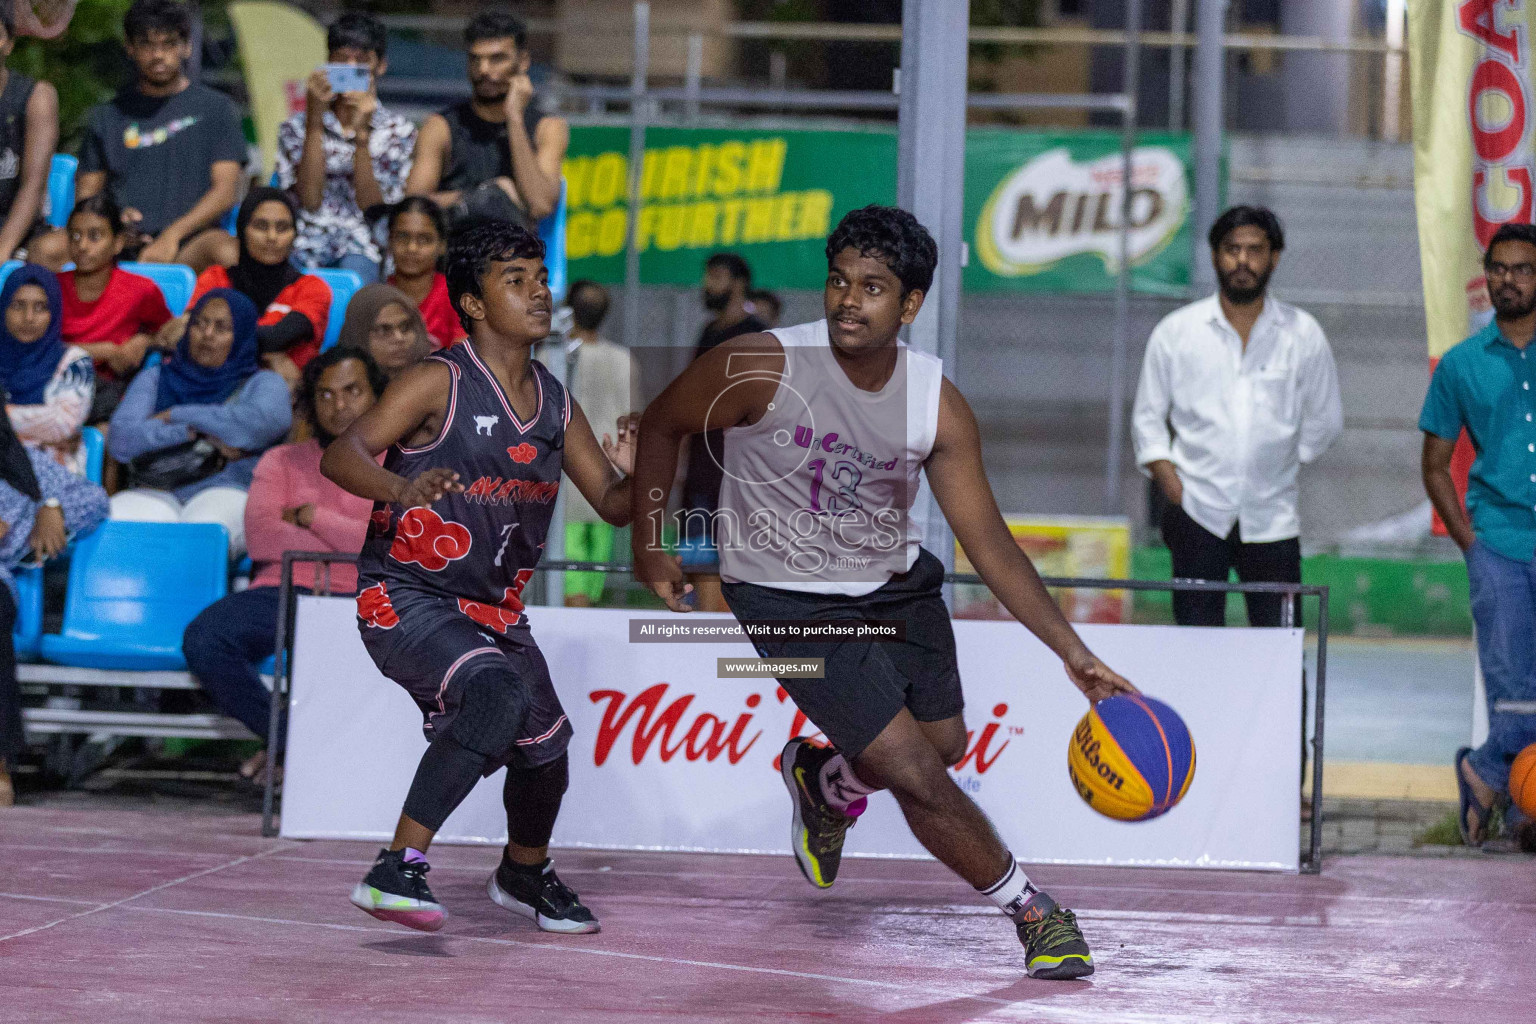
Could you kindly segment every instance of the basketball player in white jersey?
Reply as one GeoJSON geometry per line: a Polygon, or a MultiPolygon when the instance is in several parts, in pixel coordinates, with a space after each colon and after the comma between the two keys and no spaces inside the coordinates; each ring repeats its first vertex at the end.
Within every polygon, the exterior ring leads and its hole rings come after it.
{"type": "Polygon", "coordinates": [[[689,611],[682,571],[661,545],[661,524],[681,438],[708,429],[724,429],[724,481],[715,529],[725,598],[740,621],[898,621],[905,629],[900,641],[753,641],[763,658],[824,658],[825,678],[778,681],[833,746],[794,739],[782,751],[783,776],[793,799],[792,843],[801,871],[818,888],[833,884],[846,832],[875,790],[891,789],[913,833],[934,856],[995,902],[1015,923],[1031,977],[1076,978],[1092,973],[1092,957],[1072,913],[1032,886],[981,810],[957,786],[946,769],[963,758],[967,739],[953,633],[941,593],[943,563],[919,545],[923,524],[911,515],[923,474],[968,558],[1003,605],[1062,659],[1069,679],[1092,701],[1135,689],[1092,654],[1062,615],[999,514],[984,470],[976,418],[935,357],[906,348],[896,335],[917,316],[937,264],[937,245],[911,213],[872,205],[847,215],[827,241],[826,320],[733,339],[700,357],[653,402],[643,416],[633,486],[635,572],[675,611],[689,611]]]}

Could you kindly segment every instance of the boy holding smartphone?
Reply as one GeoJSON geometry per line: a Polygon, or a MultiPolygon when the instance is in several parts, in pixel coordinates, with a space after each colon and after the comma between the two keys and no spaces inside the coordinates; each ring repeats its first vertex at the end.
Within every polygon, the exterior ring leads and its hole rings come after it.
{"type": "Polygon", "coordinates": [[[401,199],[417,130],[410,121],[377,103],[377,79],[386,71],[386,30],[378,19],[366,13],[345,13],[327,31],[328,63],[308,78],[306,111],[289,117],[280,127],[276,168],[280,186],[292,192],[301,209],[294,254],[309,267],[340,267],[358,272],[365,284],[377,280],[381,255],[363,211],[401,199]]]}

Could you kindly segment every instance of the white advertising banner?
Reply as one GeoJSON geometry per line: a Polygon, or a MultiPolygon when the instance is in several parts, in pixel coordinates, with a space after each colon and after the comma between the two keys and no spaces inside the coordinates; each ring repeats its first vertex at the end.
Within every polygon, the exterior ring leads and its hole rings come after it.
{"type": "MultiPolygon", "coordinates": [[[[1086,641],[1106,662],[1183,715],[1198,750],[1196,775],[1182,804],[1152,822],[1124,823],[1102,817],[1081,802],[1067,775],[1068,742],[1087,705],[1052,654],[1017,623],[955,621],[970,741],[953,777],[992,818],[1004,840],[1022,861],[1052,863],[1294,870],[1298,869],[1302,630],[1106,625],[1080,626],[1086,641]]],[[[599,609],[534,608],[534,630],[572,723],[571,781],[552,842],[557,846],[787,854],[790,806],[775,761],[790,736],[816,734],[772,679],[718,679],[717,658],[755,656],[749,643],[629,642],[629,619],[668,614],[599,609]]],[[[388,839],[425,743],[418,709],[405,693],[379,673],[359,640],[351,599],[299,598],[292,702],[281,825],[285,838],[388,839]]],[[[848,836],[847,856],[924,857],[891,796],[881,793],[848,836]]],[[[483,781],[445,824],[438,841],[501,843],[506,835],[499,774],[483,781]]]]}

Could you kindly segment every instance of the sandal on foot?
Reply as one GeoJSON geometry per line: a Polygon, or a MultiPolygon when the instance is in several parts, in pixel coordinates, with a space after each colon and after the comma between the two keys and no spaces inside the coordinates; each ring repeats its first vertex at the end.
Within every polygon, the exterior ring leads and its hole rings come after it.
{"type": "Polygon", "coordinates": [[[1467,846],[1481,846],[1486,839],[1486,829],[1492,809],[1491,805],[1484,806],[1478,801],[1464,775],[1463,766],[1471,751],[1471,747],[1462,747],[1457,751],[1454,762],[1458,793],[1458,825],[1463,844],[1467,846]],[[1475,837],[1467,822],[1468,811],[1475,808],[1478,814],[1478,828],[1475,837]]]}

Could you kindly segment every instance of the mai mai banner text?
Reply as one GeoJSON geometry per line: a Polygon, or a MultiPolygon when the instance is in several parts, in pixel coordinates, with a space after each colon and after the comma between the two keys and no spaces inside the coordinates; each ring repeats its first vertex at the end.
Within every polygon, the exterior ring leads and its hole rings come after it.
{"type": "MultiPolygon", "coordinates": [[[[780,131],[661,128],[649,130],[641,180],[642,206],[637,228],[642,280],[652,284],[696,285],[708,254],[729,248],[746,256],[760,285],[781,288],[818,288],[825,277],[824,238],[846,212],[869,203],[894,203],[896,188],[896,137],[890,131],[780,131]]],[[[963,279],[967,290],[1102,291],[1113,288],[1117,257],[1121,175],[1117,134],[976,130],[968,133],[965,186],[966,238],[971,257],[963,279]]],[[[571,276],[615,283],[623,279],[627,205],[627,129],[577,126],[564,168],[568,203],[567,253],[571,276]]],[[[1189,144],[1187,136],[1146,135],[1134,155],[1131,236],[1133,287],[1143,292],[1180,293],[1189,281],[1189,144]]]]}

